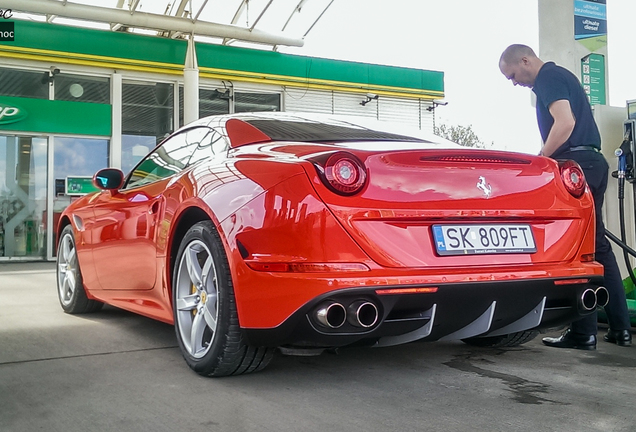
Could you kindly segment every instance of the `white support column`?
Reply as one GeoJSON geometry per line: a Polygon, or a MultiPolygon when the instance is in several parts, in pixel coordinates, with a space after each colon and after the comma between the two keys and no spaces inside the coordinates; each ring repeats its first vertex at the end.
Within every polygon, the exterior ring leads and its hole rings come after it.
{"type": "Polygon", "coordinates": [[[47,227],[46,240],[46,260],[53,260],[53,253],[55,237],[55,228],[53,221],[55,190],[56,189],[54,173],[54,138],[50,135],[46,137],[47,141],[47,205],[46,203],[47,214],[45,223],[47,227]]]}
{"type": "Polygon", "coordinates": [[[193,37],[193,35],[189,36],[184,71],[184,124],[188,124],[199,119],[199,73],[193,37]]]}
{"type": "Polygon", "coordinates": [[[110,156],[109,165],[112,167],[121,169],[122,165],[122,75],[116,72],[111,75],[111,93],[112,115],[112,128],[110,144],[110,156]]]}

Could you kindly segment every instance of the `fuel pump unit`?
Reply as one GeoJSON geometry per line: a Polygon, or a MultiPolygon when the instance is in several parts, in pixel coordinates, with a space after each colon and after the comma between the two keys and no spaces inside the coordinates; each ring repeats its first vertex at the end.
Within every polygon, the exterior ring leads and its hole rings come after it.
{"type": "MultiPolygon", "coordinates": [[[[623,252],[623,256],[628,275],[624,280],[624,283],[631,324],[636,326],[636,276],[630,260],[630,255],[636,258],[636,251],[627,244],[625,209],[625,181],[631,184],[632,195],[634,198],[633,202],[636,203],[636,189],[634,185],[636,181],[636,100],[627,102],[628,119],[623,123],[623,140],[619,148],[616,149],[615,154],[618,159],[618,169],[612,173],[612,176],[618,180],[618,197],[620,228],[620,238],[606,229],[606,236],[620,247],[623,252]]],[[[636,204],[631,210],[636,218],[636,204]]]]}

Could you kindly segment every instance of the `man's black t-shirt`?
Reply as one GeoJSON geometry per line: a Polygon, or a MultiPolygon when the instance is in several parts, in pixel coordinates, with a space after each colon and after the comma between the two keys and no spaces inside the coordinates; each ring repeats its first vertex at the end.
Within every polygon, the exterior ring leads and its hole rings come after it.
{"type": "Polygon", "coordinates": [[[575,119],[575,126],[569,138],[552,156],[557,155],[570,147],[583,146],[593,146],[600,149],[601,145],[600,133],[593,118],[591,107],[584,90],[576,76],[566,69],[548,61],[541,68],[535,80],[533,91],[537,97],[536,109],[539,128],[544,143],[552,127],[554,120],[549,111],[550,104],[558,100],[568,100],[575,119]]]}

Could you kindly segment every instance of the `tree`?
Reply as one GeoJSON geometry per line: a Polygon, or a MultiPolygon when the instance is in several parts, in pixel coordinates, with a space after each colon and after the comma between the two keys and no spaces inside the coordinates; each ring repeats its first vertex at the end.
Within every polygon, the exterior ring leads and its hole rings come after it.
{"type": "Polygon", "coordinates": [[[448,126],[444,124],[434,128],[434,134],[454,142],[462,146],[478,148],[486,148],[485,143],[480,140],[472,129],[472,125],[467,126],[456,125],[458,126],[448,126]]]}

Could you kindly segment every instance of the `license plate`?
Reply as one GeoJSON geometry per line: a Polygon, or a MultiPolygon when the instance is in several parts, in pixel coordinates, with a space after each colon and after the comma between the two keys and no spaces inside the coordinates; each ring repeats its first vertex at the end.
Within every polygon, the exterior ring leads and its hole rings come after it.
{"type": "Polygon", "coordinates": [[[497,254],[528,253],[536,253],[536,247],[531,228],[529,224],[503,224],[499,225],[489,224],[481,225],[432,225],[436,250],[439,255],[497,254]]]}

